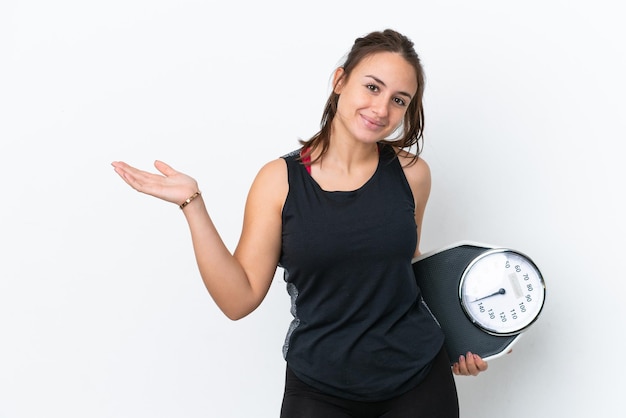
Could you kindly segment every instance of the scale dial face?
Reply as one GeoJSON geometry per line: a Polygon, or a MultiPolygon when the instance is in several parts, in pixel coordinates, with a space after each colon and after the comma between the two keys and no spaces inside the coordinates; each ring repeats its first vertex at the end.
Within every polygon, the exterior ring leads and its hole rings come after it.
{"type": "Polygon", "coordinates": [[[535,321],[542,309],[545,299],[545,283],[539,270],[533,262],[526,256],[518,252],[507,249],[495,249],[489,250],[475,258],[464,271],[459,284],[459,296],[462,307],[469,319],[477,326],[486,332],[493,335],[513,335],[519,333],[528,327],[535,321]]]}

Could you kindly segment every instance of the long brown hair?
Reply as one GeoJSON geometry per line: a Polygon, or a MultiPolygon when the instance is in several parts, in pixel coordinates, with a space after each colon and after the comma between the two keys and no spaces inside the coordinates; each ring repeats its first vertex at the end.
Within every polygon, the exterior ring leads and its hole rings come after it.
{"type": "MultiPolygon", "coordinates": [[[[392,29],[387,29],[383,31],[376,31],[356,39],[342,66],[344,71],[342,77],[348,78],[355,67],[365,58],[375,53],[384,52],[391,52],[400,54],[415,70],[417,82],[417,92],[409,104],[401,126],[403,131],[396,137],[379,141],[403,149],[411,148],[416,145],[415,158],[421,153],[423,142],[424,119],[423,98],[425,79],[421,62],[414,48],[414,43],[407,37],[392,29]]],[[[321,147],[321,151],[313,162],[322,157],[329,149],[331,124],[336,114],[339,95],[334,90],[335,84],[333,90],[327,100],[320,123],[320,130],[308,140],[300,140],[301,145],[306,150],[301,157],[309,157],[314,150],[321,147]]]]}

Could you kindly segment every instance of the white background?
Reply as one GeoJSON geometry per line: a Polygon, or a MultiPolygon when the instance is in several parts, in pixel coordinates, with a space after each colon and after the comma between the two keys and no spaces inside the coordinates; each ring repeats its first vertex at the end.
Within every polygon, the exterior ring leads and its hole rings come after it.
{"type": "Polygon", "coordinates": [[[462,417],[612,417],[623,411],[624,377],[623,344],[624,320],[624,166],[622,159],[625,124],[625,30],[617,1],[310,1],[186,1],[144,0],[71,1],[4,0],[0,6],[0,418],[278,417],[285,369],[280,350],[289,320],[289,303],[280,270],[264,304],[247,318],[233,323],[219,312],[205,290],[197,272],[185,221],[176,206],[134,192],[115,175],[109,162],[120,159],[149,170],[158,158],[197,178],[214,220],[231,250],[237,244],[246,192],[260,165],[297,147],[297,139],[310,137],[318,127],[331,73],[357,36],[390,26],[413,38],[427,71],[425,157],[433,171],[433,189],[426,215],[421,248],[424,253],[464,239],[525,251],[539,265],[547,282],[547,302],[541,317],[507,356],[493,360],[483,376],[457,378],[462,417]]]}

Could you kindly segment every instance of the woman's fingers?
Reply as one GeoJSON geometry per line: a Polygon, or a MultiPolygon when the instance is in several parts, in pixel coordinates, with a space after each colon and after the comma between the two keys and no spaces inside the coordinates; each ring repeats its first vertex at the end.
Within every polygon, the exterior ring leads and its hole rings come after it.
{"type": "Polygon", "coordinates": [[[127,184],[137,191],[174,203],[178,204],[186,199],[198,190],[197,182],[192,178],[182,173],[178,172],[162,161],[155,161],[154,165],[160,173],[156,174],[141,170],[120,161],[112,162],[115,171],[127,184]]]}
{"type": "Polygon", "coordinates": [[[179,173],[166,163],[159,160],[156,160],[154,163],[155,168],[166,177],[170,177],[179,174],[179,173]]]}
{"type": "Polygon", "coordinates": [[[468,352],[465,356],[461,355],[458,362],[453,365],[453,373],[459,375],[468,375],[477,376],[481,372],[485,371],[488,367],[488,363],[486,362],[479,356],[470,352],[468,352]]]}
{"type": "Polygon", "coordinates": [[[114,169],[119,176],[128,184],[133,188],[138,191],[142,192],[146,192],[146,188],[152,180],[153,183],[156,179],[151,180],[150,176],[156,176],[156,175],[140,170],[122,162],[115,162],[111,165],[113,165],[114,169]]]}
{"type": "Polygon", "coordinates": [[[128,169],[130,166],[122,162],[113,162],[112,165],[114,167],[114,171],[129,185],[134,188],[135,188],[134,183],[136,182],[134,178],[130,173],[128,169]]]}

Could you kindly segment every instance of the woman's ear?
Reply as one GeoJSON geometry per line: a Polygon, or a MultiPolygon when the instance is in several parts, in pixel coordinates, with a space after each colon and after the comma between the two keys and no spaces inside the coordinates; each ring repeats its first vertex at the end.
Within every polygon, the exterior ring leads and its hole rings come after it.
{"type": "Polygon", "coordinates": [[[333,92],[337,94],[340,94],[342,89],[345,78],[345,71],[343,67],[340,67],[335,70],[333,77],[333,92]]]}

